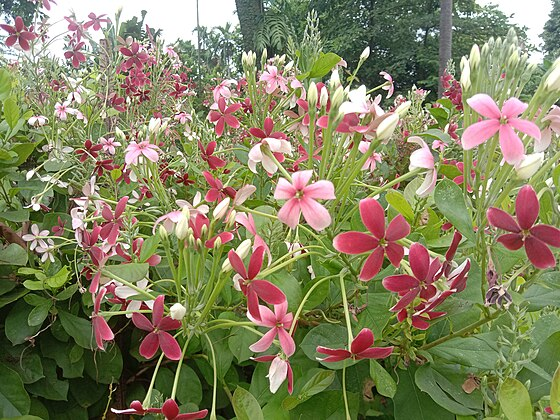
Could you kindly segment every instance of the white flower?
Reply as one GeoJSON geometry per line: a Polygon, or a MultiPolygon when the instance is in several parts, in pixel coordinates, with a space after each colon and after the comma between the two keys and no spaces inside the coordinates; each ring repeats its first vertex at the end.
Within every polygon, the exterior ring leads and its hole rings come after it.
{"type": "Polygon", "coordinates": [[[519,178],[524,180],[528,179],[536,173],[541,166],[544,160],[544,151],[539,153],[534,153],[529,155],[525,155],[523,159],[519,163],[515,165],[515,170],[519,178]]]}
{"type": "Polygon", "coordinates": [[[179,303],[176,303],[170,307],[170,315],[172,319],[176,320],[180,320],[184,317],[186,313],[186,309],[183,305],[179,303]]]}
{"type": "Polygon", "coordinates": [[[49,235],[49,230],[44,230],[40,231],[37,224],[33,224],[31,227],[31,234],[26,234],[22,236],[22,239],[27,242],[31,242],[30,246],[30,250],[32,251],[39,246],[43,248],[47,248],[47,245],[43,238],[49,235]]]}
{"type": "MultiPolygon", "coordinates": [[[[115,289],[115,296],[122,299],[128,300],[130,297],[139,295],[137,291],[127,286],[121,285],[120,283],[116,283],[119,284],[115,289]]],[[[143,302],[151,309],[153,308],[154,300],[145,301],[137,300],[130,300],[126,308],[127,311],[139,311],[143,302]]],[[[147,292],[151,291],[148,285],[148,279],[146,278],[135,283],[137,287],[146,291],[147,292]]],[[[132,318],[132,313],[126,315],[127,318],[132,318]]]]}
{"type": "Polygon", "coordinates": [[[252,172],[257,173],[256,166],[257,163],[261,163],[268,174],[275,174],[278,168],[274,161],[268,156],[263,153],[261,148],[264,146],[268,147],[272,153],[291,154],[292,148],[290,144],[287,140],[274,138],[265,138],[251,149],[248,155],[249,159],[248,164],[249,168],[252,172]]]}
{"type": "Polygon", "coordinates": [[[289,364],[287,361],[277,356],[272,361],[270,366],[268,375],[265,377],[269,378],[270,384],[270,392],[275,393],[287,377],[288,374],[289,364]]]}

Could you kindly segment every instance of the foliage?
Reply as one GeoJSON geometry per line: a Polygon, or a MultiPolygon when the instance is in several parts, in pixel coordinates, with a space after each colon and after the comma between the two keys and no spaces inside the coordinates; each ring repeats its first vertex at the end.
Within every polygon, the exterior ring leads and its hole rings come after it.
{"type": "Polygon", "coordinates": [[[560,42],[558,39],[558,35],[560,32],[560,2],[557,0],[552,0],[552,9],[549,15],[549,18],[544,25],[541,36],[544,42],[542,48],[548,60],[552,59],[558,56],[560,49],[560,42]]]}

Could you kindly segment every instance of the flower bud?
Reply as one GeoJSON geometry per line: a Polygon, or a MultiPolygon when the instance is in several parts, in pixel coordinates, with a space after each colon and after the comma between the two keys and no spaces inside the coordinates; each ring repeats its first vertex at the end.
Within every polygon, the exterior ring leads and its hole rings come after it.
{"type": "Polygon", "coordinates": [[[331,91],[333,91],[338,88],[341,84],[338,69],[334,68],[331,74],[331,76],[329,82],[329,87],[331,91]]]}
{"type": "Polygon", "coordinates": [[[362,52],[360,56],[360,61],[366,61],[370,54],[370,48],[368,45],[362,52]]]}
{"type": "Polygon", "coordinates": [[[328,97],[328,93],[326,87],[323,87],[321,90],[320,99],[320,103],[321,107],[326,107],[329,98],[328,97]]]}
{"type": "Polygon", "coordinates": [[[228,230],[232,229],[233,228],[235,223],[235,219],[237,214],[236,210],[232,209],[228,216],[226,221],[226,225],[225,229],[228,230]]]}
{"type": "Polygon", "coordinates": [[[213,249],[219,249],[222,245],[222,240],[219,236],[214,240],[213,249]]]}
{"type": "Polygon", "coordinates": [[[399,114],[393,113],[382,121],[377,128],[376,132],[378,140],[385,140],[391,137],[399,121],[399,114]]]}
{"type": "Polygon", "coordinates": [[[552,65],[553,70],[549,73],[545,81],[545,89],[549,90],[550,91],[555,91],[560,90],[560,66],[556,66],[552,65]]]}
{"type": "Polygon", "coordinates": [[[535,153],[525,156],[522,161],[515,165],[515,170],[519,178],[524,180],[528,179],[536,173],[541,166],[544,160],[544,152],[535,153]]]}
{"type": "Polygon", "coordinates": [[[261,68],[264,69],[266,64],[267,60],[268,53],[266,48],[265,48],[262,53],[261,56],[261,68]]]}
{"type": "MultiPolygon", "coordinates": [[[[246,257],[248,254],[251,248],[251,241],[250,239],[246,239],[237,247],[235,251],[238,256],[242,259],[246,257]]],[[[231,270],[232,268],[229,258],[227,258],[222,265],[222,270],[223,272],[227,272],[231,270]]]]}
{"type": "Polygon", "coordinates": [[[151,134],[156,134],[158,133],[161,126],[161,119],[157,118],[151,118],[149,122],[148,129],[151,134]]]}
{"type": "Polygon", "coordinates": [[[168,237],[168,233],[164,226],[162,225],[160,225],[158,229],[158,232],[159,236],[162,240],[166,240],[168,237]]]}
{"type": "Polygon", "coordinates": [[[175,235],[180,241],[186,238],[188,233],[189,227],[190,212],[187,206],[182,209],[180,218],[175,227],[175,235]]]}
{"type": "Polygon", "coordinates": [[[511,54],[509,58],[508,59],[508,66],[515,67],[518,63],[520,58],[517,49],[515,49],[511,54]]]}
{"type": "Polygon", "coordinates": [[[334,92],[331,99],[331,110],[338,110],[343,102],[344,100],[344,91],[343,87],[339,84],[339,85],[334,92]]]}
{"type": "Polygon", "coordinates": [[[294,61],[292,59],[291,61],[287,63],[284,67],[284,72],[288,72],[292,69],[294,65],[294,61]]]}
{"type": "Polygon", "coordinates": [[[220,219],[224,217],[228,209],[231,199],[228,197],[226,197],[216,206],[213,212],[213,218],[216,219],[220,219]]]}
{"type": "Polygon", "coordinates": [[[477,68],[480,62],[480,52],[479,48],[477,44],[474,44],[472,48],[470,53],[469,60],[471,66],[473,70],[477,68]]]}
{"type": "Polygon", "coordinates": [[[411,103],[411,101],[406,101],[401,104],[396,108],[395,112],[402,118],[407,114],[409,109],[410,109],[411,103]]]}
{"type": "Polygon", "coordinates": [[[127,140],[126,139],[126,135],[125,134],[120,128],[116,127],[115,130],[115,136],[118,140],[123,141],[127,140]]]}
{"type": "Polygon", "coordinates": [[[461,66],[462,70],[460,79],[460,83],[462,88],[464,92],[470,88],[471,87],[470,72],[470,67],[468,59],[464,56],[461,60],[461,66]]]}
{"type": "Polygon", "coordinates": [[[170,315],[173,320],[182,320],[184,317],[186,313],[186,309],[183,305],[179,303],[176,303],[170,307],[170,315]]]}
{"type": "Polygon", "coordinates": [[[307,96],[309,107],[309,112],[313,112],[315,109],[318,99],[318,94],[317,87],[315,83],[316,82],[311,82],[307,91],[307,96]]]}

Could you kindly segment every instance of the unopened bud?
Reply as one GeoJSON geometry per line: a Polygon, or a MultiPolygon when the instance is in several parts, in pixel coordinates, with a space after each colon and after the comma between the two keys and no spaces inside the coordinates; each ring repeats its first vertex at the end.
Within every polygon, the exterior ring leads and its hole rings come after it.
{"type": "Polygon", "coordinates": [[[158,229],[158,232],[159,236],[162,240],[166,240],[168,237],[168,233],[164,226],[162,225],[160,225],[158,229]]]}
{"type": "Polygon", "coordinates": [[[370,48],[368,45],[362,52],[360,56],[360,61],[366,61],[370,54],[370,48]]]}
{"type": "Polygon", "coordinates": [[[151,134],[156,134],[158,133],[161,126],[161,119],[157,118],[151,118],[149,122],[148,129],[151,134]]]}
{"type": "Polygon", "coordinates": [[[334,92],[332,96],[331,103],[331,110],[338,110],[343,102],[344,100],[344,91],[343,86],[339,85],[334,92]]]}
{"type": "Polygon", "coordinates": [[[321,90],[320,99],[320,103],[321,107],[325,108],[328,102],[328,93],[326,87],[324,87],[321,90]]]}
{"type": "Polygon", "coordinates": [[[520,58],[517,49],[513,51],[508,59],[508,66],[510,66],[515,67],[518,63],[520,58]]]}
{"type": "MultiPolygon", "coordinates": [[[[251,241],[250,239],[246,239],[237,247],[235,251],[238,256],[242,259],[246,257],[248,254],[251,248],[251,241]]],[[[226,272],[231,270],[233,268],[232,267],[228,257],[222,265],[222,271],[226,272]]]]}
{"type": "Polygon", "coordinates": [[[340,78],[339,73],[337,68],[336,68],[332,70],[331,76],[329,82],[329,87],[331,91],[333,91],[339,87],[341,86],[340,78]]]}
{"type": "Polygon", "coordinates": [[[309,110],[310,112],[315,109],[318,99],[318,94],[317,87],[315,83],[316,82],[311,82],[307,91],[307,98],[309,106],[309,110]]]}
{"type": "Polygon", "coordinates": [[[222,241],[221,237],[218,236],[214,241],[213,248],[215,249],[219,249],[222,245],[222,241]]]}
{"type": "Polygon", "coordinates": [[[544,160],[544,152],[535,153],[525,156],[522,161],[515,165],[515,169],[516,173],[519,178],[524,180],[528,179],[534,175],[538,171],[542,164],[544,160]]]}
{"type": "Polygon", "coordinates": [[[189,208],[185,206],[181,211],[181,215],[175,227],[175,235],[180,241],[186,238],[188,234],[189,228],[190,213],[189,208]]]}
{"type": "Polygon", "coordinates": [[[126,136],[124,132],[120,129],[117,126],[115,129],[115,136],[118,140],[123,141],[127,140],[126,139],[126,136]]]}
{"type": "Polygon", "coordinates": [[[411,103],[411,101],[405,101],[397,107],[395,111],[399,116],[401,118],[402,118],[407,114],[409,109],[410,109],[411,103]]]}
{"type": "Polygon", "coordinates": [[[462,88],[464,92],[470,88],[471,87],[470,74],[470,67],[468,59],[464,56],[461,60],[461,66],[462,70],[460,79],[460,83],[462,88]]]}
{"type": "Polygon", "coordinates": [[[294,61],[292,60],[289,62],[288,62],[284,68],[284,72],[288,72],[292,69],[294,65],[294,61]]]}
{"type": "Polygon", "coordinates": [[[471,49],[469,60],[470,66],[471,66],[473,70],[477,68],[480,62],[480,50],[477,44],[474,44],[471,49]]]}
{"type": "Polygon", "coordinates": [[[377,128],[376,132],[377,136],[377,139],[381,140],[385,140],[391,137],[399,121],[399,114],[393,113],[387,117],[381,122],[377,128]]]}
{"type": "Polygon", "coordinates": [[[179,303],[176,303],[170,307],[170,315],[173,320],[182,320],[184,317],[186,313],[186,309],[183,305],[179,303]]]}
{"type": "Polygon", "coordinates": [[[261,56],[261,68],[264,69],[267,61],[267,57],[268,53],[266,48],[265,48],[262,53],[261,56]]]}
{"type": "Polygon", "coordinates": [[[233,209],[229,214],[226,221],[226,230],[229,230],[234,226],[235,222],[235,218],[237,214],[236,210],[233,209]]]}
{"type": "Polygon", "coordinates": [[[545,81],[545,89],[549,90],[550,91],[555,91],[560,90],[560,66],[553,66],[553,70],[551,72],[547,77],[545,81]]]}
{"type": "Polygon", "coordinates": [[[221,201],[215,208],[213,212],[213,218],[216,219],[220,219],[224,217],[229,207],[229,206],[231,199],[227,197],[221,201]]]}

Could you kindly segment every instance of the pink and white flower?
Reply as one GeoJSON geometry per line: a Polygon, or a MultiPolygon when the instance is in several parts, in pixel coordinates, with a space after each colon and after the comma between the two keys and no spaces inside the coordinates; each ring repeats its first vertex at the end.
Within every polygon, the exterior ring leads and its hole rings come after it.
{"type": "Polygon", "coordinates": [[[139,157],[143,156],[154,163],[158,161],[159,157],[158,153],[160,149],[155,145],[150,143],[146,140],[139,143],[135,141],[131,141],[131,142],[126,149],[125,161],[127,165],[137,165],[139,157]]]}
{"type": "Polygon", "coordinates": [[[271,94],[278,88],[285,93],[288,91],[287,84],[287,79],[282,76],[278,71],[276,66],[267,65],[267,71],[264,71],[262,75],[260,76],[259,81],[265,81],[266,85],[265,90],[267,94],[271,94]]]}
{"type": "Polygon", "coordinates": [[[249,168],[252,172],[257,173],[256,167],[257,163],[261,163],[268,174],[273,174],[277,172],[278,168],[275,162],[268,156],[262,152],[262,147],[267,147],[273,154],[280,163],[284,160],[284,154],[291,154],[292,150],[291,144],[286,140],[278,138],[265,138],[260,142],[254,146],[253,146],[248,155],[248,164],[249,168]]]}
{"type": "Polygon", "coordinates": [[[121,143],[117,141],[116,142],[114,137],[107,138],[101,137],[100,137],[98,141],[103,146],[102,148],[106,153],[110,155],[114,155],[116,152],[116,147],[120,147],[121,143]]]}
{"type": "Polygon", "coordinates": [[[428,145],[419,137],[413,136],[408,139],[408,142],[418,144],[422,148],[411,152],[409,170],[412,171],[418,168],[427,169],[425,180],[421,186],[417,189],[416,194],[421,197],[425,197],[431,193],[435,187],[437,179],[437,172],[435,165],[434,158],[428,145]]]}

